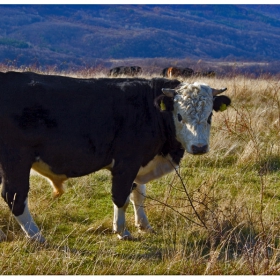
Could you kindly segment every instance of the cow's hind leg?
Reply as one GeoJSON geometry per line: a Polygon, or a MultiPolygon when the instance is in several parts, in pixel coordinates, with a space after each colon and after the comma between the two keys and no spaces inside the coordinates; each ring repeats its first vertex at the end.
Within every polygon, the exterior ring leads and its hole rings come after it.
{"type": "Polygon", "coordinates": [[[20,226],[29,238],[36,240],[40,242],[44,242],[45,241],[38,227],[34,221],[29,211],[28,204],[29,178],[29,176],[31,165],[29,157],[24,154],[19,153],[15,154],[12,153],[13,150],[9,150],[9,154],[5,159],[1,159],[2,175],[2,190],[1,195],[8,205],[20,226]]]}
{"type": "Polygon", "coordinates": [[[135,182],[136,187],[133,190],[130,196],[130,199],[132,203],[134,208],[135,218],[135,224],[139,231],[149,232],[153,232],[153,230],[149,223],[148,219],[145,213],[144,206],[144,202],[146,195],[146,186],[143,184],[136,184],[135,182]]]}
{"type": "Polygon", "coordinates": [[[64,180],[65,182],[64,178],[63,180],[57,180],[53,179],[55,180],[50,180],[51,182],[51,184],[53,188],[53,197],[55,198],[59,197],[65,192],[63,184],[64,180]]]}
{"type": "Polygon", "coordinates": [[[67,178],[65,175],[61,174],[55,174],[53,173],[48,165],[39,159],[34,163],[33,162],[32,169],[33,169],[40,174],[49,179],[50,182],[53,188],[53,197],[56,197],[54,198],[61,196],[64,192],[63,182],[67,180],[67,178]]]}

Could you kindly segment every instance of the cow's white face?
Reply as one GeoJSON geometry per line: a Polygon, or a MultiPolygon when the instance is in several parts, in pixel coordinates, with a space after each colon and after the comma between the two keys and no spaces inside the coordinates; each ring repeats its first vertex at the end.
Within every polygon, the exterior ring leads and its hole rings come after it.
{"type": "MultiPolygon", "coordinates": [[[[209,142],[212,113],[215,91],[219,93],[227,89],[215,90],[205,84],[199,83],[190,84],[188,83],[181,83],[176,90],[173,96],[174,104],[173,116],[176,132],[176,138],[182,145],[188,153],[195,154],[203,154],[209,152],[209,142]]],[[[163,89],[165,95],[168,89],[163,89]]]]}
{"type": "Polygon", "coordinates": [[[211,119],[213,104],[213,97],[211,88],[205,85],[194,83],[196,84],[184,84],[177,90],[177,94],[174,98],[174,108],[173,115],[176,131],[176,138],[183,146],[188,153],[197,154],[208,152],[211,121],[208,121],[211,119]]]}

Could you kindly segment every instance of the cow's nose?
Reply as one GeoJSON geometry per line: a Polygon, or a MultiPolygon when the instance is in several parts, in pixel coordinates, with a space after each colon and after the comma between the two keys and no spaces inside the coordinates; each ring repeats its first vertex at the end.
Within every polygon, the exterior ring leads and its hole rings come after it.
{"type": "Polygon", "coordinates": [[[191,146],[193,154],[198,155],[206,153],[208,149],[208,145],[193,145],[191,146]]]}

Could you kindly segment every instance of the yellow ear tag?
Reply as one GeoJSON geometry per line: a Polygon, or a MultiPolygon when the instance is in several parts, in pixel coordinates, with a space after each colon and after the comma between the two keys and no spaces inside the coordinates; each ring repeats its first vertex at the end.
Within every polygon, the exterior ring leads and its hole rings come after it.
{"type": "Polygon", "coordinates": [[[223,103],[220,107],[220,111],[223,111],[227,109],[227,105],[223,103]]]}
{"type": "Polygon", "coordinates": [[[165,111],[166,109],[166,107],[163,101],[164,100],[161,100],[160,107],[162,111],[165,111]]]}

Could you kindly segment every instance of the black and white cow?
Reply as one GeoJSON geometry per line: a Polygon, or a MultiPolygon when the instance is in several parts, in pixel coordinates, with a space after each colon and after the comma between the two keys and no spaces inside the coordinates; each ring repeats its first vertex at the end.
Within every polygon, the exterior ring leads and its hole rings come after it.
{"type": "Polygon", "coordinates": [[[216,90],[204,84],[181,84],[176,80],[156,78],[150,80],[142,79],[112,79],[108,78],[92,79],[79,79],[59,76],[41,75],[30,72],[9,72],[0,74],[0,169],[2,180],[2,195],[21,227],[29,238],[42,242],[45,240],[29,211],[28,204],[29,176],[31,168],[51,180],[55,197],[63,193],[63,182],[69,178],[82,176],[104,168],[110,170],[112,175],[112,198],[114,205],[114,217],[113,228],[120,239],[130,239],[131,235],[125,225],[125,212],[130,199],[134,205],[136,226],[143,231],[151,231],[152,229],[144,212],[145,184],[171,171],[178,166],[185,150],[191,154],[203,154],[209,151],[209,138],[212,110],[218,111],[226,108],[231,102],[227,96],[216,96],[227,89],[216,90]]]}
{"type": "Polygon", "coordinates": [[[126,76],[136,76],[142,73],[142,68],[139,66],[120,66],[110,69],[109,74],[109,76],[116,77],[125,75],[126,76]]]}

